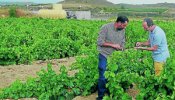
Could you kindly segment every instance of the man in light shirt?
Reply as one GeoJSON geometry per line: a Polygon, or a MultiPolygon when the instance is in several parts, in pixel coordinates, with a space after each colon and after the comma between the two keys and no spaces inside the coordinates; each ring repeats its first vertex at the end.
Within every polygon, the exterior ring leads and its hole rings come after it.
{"type": "Polygon", "coordinates": [[[144,30],[149,31],[149,39],[145,42],[137,42],[136,45],[137,46],[136,49],[140,49],[145,50],[152,51],[152,57],[154,61],[154,63],[155,75],[158,76],[160,75],[163,69],[163,67],[168,57],[170,57],[169,51],[168,48],[166,36],[164,31],[158,26],[154,25],[153,20],[150,18],[145,18],[142,24],[142,25],[144,29],[144,30]],[[151,46],[149,47],[143,47],[141,46],[151,46]]]}

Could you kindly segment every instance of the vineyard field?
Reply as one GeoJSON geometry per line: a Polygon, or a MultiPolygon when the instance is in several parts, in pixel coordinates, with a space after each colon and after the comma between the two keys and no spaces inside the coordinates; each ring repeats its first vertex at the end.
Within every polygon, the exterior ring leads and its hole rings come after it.
{"type": "MultiPolygon", "coordinates": [[[[98,33],[102,25],[110,21],[82,20],[53,19],[31,18],[0,18],[0,25],[0,67],[5,67],[8,65],[19,65],[23,64],[27,65],[39,60],[46,61],[68,57],[75,57],[77,61],[69,66],[69,70],[66,65],[59,66],[59,74],[53,70],[54,65],[48,62],[46,69],[43,69],[37,73],[37,77],[33,78],[30,78],[24,82],[18,80],[9,86],[2,89],[0,89],[0,99],[8,99],[31,98],[36,98],[40,100],[71,100],[77,96],[86,96],[92,94],[97,91],[98,69],[98,62],[97,39],[98,33]],[[69,75],[68,72],[74,70],[78,71],[73,75],[69,75]]],[[[165,64],[163,73],[158,78],[154,74],[153,61],[151,57],[151,52],[134,49],[136,41],[144,41],[148,39],[148,34],[142,27],[142,20],[131,20],[126,29],[126,43],[124,51],[115,51],[108,59],[107,70],[104,76],[107,78],[108,82],[106,86],[110,92],[110,96],[105,96],[103,100],[132,100],[132,98],[126,91],[132,84],[136,85],[139,91],[135,99],[138,100],[175,100],[175,52],[174,54],[175,44],[173,41],[175,40],[175,21],[155,20],[155,24],[161,27],[165,31],[168,43],[168,47],[170,52],[171,57],[167,59],[167,63],[165,64]]]]}

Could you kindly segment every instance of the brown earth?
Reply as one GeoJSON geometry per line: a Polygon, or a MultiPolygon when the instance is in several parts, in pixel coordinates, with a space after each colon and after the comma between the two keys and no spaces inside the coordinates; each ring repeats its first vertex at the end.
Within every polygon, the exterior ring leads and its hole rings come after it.
{"type": "Polygon", "coordinates": [[[9,16],[8,9],[0,9],[0,18],[1,18],[9,16]]]}
{"type": "MultiPolygon", "coordinates": [[[[44,68],[45,70],[47,67],[47,63],[50,62],[51,62],[53,69],[58,73],[59,73],[59,69],[62,65],[66,66],[67,69],[69,69],[71,68],[67,66],[69,66],[76,61],[74,57],[70,57],[70,58],[57,59],[49,61],[36,61],[32,63],[34,64],[28,65],[14,65],[4,66],[0,66],[0,91],[3,88],[8,86],[17,79],[23,81],[27,80],[28,77],[37,77],[37,72],[44,68]]],[[[87,96],[78,96],[73,99],[74,100],[96,100],[97,94],[97,92],[87,96]]],[[[134,99],[137,93],[138,95],[138,91],[135,89],[130,89],[126,92],[130,95],[131,95],[134,99]]],[[[68,74],[70,75],[74,75],[77,71],[69,71],[68,74]]],[[[38,100],[35,98],[26,98],[24,99],[19,99],[22,100],[38,100]]],[[[5,99],[8,100],[10,99],[5,99]]]]}
{"type": "MultiPolygon", "coordinates": [[[[6,87],[8,86],[17,79],[24,81],[29,77],[36,77],[37,75],[36,73],[42,69],[46,69],[47,67],[47,63],[50,62],[51,62],[53,68],[58,74],[59,72],[59,68],[63,65],[65,65],[68,70],[70,68],[66,66],[70,66],[74,61],[75,63],[75,58],[73,57],[69,57],[71,58],[58,59],[57,61],[57,59],[50,61],[37,61],[30,65],[22,65],[24,64],[18,65],[14,65],[4,66],[0,66],[0,88],[6,87]]],[[[75,71],[69,71],[70,76],[71,75],[75,73],[75,71]]]]}
{"type": "MultiPolygon", "coordinates": [[[[27,17],[27,18],[31,17],[35,17],[31,12],[23,10],[24,9],[16,9],[16,17],[27,17]]],[[[3,8],[5,9],[0,9],[0,18],[10,17],[9,16],[9,9],[7,9],[3,8]]]]}

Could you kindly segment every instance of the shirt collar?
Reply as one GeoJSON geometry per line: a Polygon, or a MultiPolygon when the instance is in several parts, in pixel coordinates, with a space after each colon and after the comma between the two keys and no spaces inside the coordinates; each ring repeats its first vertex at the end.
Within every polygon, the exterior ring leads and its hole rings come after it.
{"type": "Polygon", "coordinates": [[[156,32],[157,27],[156,25],[153,31],[150,31],[151,34],[152,32],[152,34],[156,32]]]}

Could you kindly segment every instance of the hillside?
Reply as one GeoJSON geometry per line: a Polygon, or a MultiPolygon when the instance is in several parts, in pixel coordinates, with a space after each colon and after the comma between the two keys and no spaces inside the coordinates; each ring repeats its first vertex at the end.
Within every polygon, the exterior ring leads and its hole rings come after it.
{"type": "Polygon", "coordinates": [[[120,3],[122,4],[114,4],[118,7],[119,7],[123,6],[127,8],[175,8],[175,3],[164,3],[150,4],[139,4],[135,5],[131,4],[126,4],[120,3]]]}
{"type": "MultiPolygon", "coordinates": [[[[131,4],[122,4],[124,3],[118,4],[114,4],[106,0],[63,0],[65,1],[58,2],[56,3],[62,4],[63,9],[67,10],[68,11],[91,11],[91,15],[99,17],[99,16],[106,17],[120,15],[135,16],[144,17],[142,16],[154,17],[158,17],[162,16],[167,17],[175,17],[175,3],[166,3],[148,4],[135,4],[137,5],[131,4]]],[[[37,10],[41,8],[41,5],[45,8],[51,8],[52,6],[52,4],[51,3],[47,4],[37,4],[32,2],[0,2],[0,6],[3,6],[0,8],[6,7],[10,7],[7,5],[13,5],[13,4],[17,5],[23,9],[24,9],[25,6],[23,6],[28,4],[30,5],[30,9],[34,9],[37,10]]]]}
{"type": "Polygon", "coordinates": [[[0,5],[28,5],[26,4],[31,5],[35,4],[36,3],[30,2],[0,2],[0,5]]]}
{"type": "Polygon", "coordinates": [[[64,4],[62,5],[69,4],[75,4],[73,5],[79,4],[86,5],[90,5],[94,7],[98,6],[96,7],[103,6],[111,6],[109,7],[114,6],[116,5],[112,3],[107,1],[108,0],[65,0],[61,2],[57,2],[60,3],[64,4]]]}

